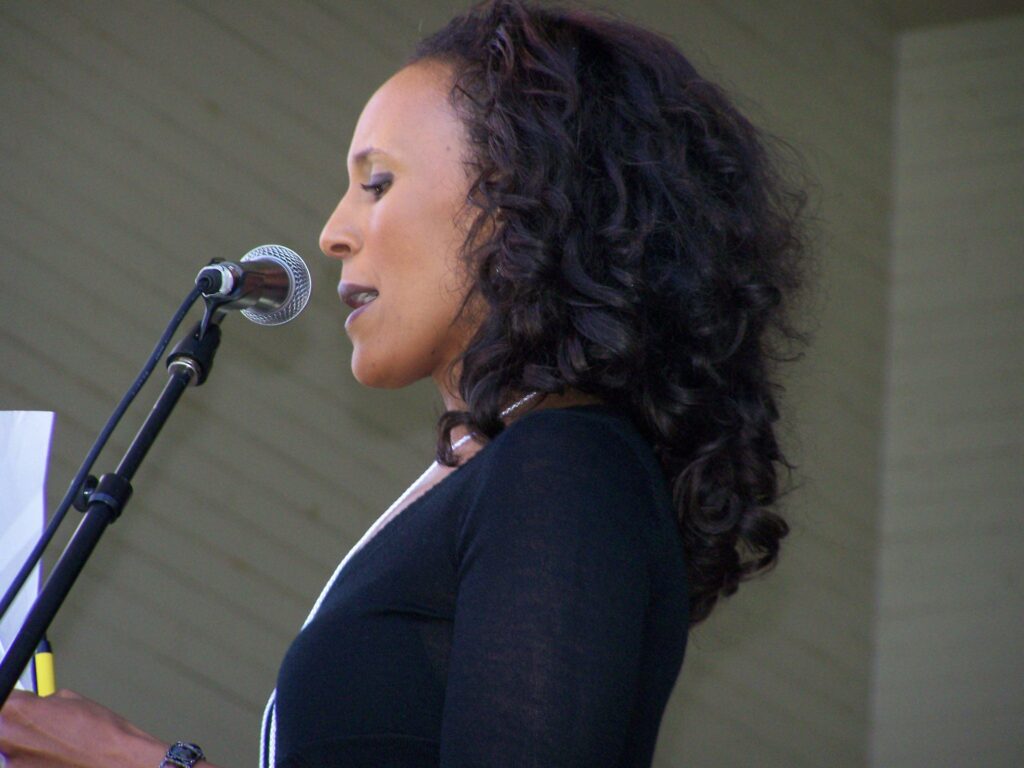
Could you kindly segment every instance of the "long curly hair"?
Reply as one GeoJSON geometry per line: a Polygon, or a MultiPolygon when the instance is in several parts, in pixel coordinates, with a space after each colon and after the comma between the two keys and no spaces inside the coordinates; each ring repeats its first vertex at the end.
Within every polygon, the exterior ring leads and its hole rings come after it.
{"type": "Polygon", "coordinates": [[[784,388],[770,379],[775,363],[800,359],[784,350],[811,340],[793,321],[795,301],[811,266],[805,189],[787,179],[772,147],[790,147],[745,120],[722,89],[704,79],[668,39],[605,12],[537,5],[519,0],[492,0],[474,6],[419,43],[405,64],[436,60],[452,68],[450,102],[465,126],[472,156],[465,160],[471,184],[466,206],[476,212],[461,251],[470,284],[462,310],[477,296],[485,307],[477,331],[458,360],[458,391],[468,410],[445,410],[438,420],[437,460],[450,467],[458,464],[449,442],[453,428],[463,424],[487,441],[503,430],[500,409],[526,391],[563,394],[568,388],[596,396],[628,413],[653,447],[670,486],[687,557],[691,626],[707,618],[720,595],[734,594],[740,582],[774,565],[788,525],[775,508],[782,493],[775,465],[796,469],[781,452],[772,424],[779,419],[776,396],[784,388]]]}

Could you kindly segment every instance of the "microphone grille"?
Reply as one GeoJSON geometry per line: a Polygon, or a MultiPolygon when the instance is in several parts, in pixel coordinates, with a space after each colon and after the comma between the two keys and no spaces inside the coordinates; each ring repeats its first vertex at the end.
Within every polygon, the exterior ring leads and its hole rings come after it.
{"type": "Polygon", "coordinates": [[[269,311],[253,308],[242,310],[241,314],[254,323],[265,325],[278,325],[288,322],[302,312],[309,301],[311,290],[311,278],[307,265],[297,253],[283,246],[268,244],[253,249],[241,258],[241,262],[257,259],[271,259],[281,264],[289,275],[290,288],[288,298],[279,308],[269,311]]]}

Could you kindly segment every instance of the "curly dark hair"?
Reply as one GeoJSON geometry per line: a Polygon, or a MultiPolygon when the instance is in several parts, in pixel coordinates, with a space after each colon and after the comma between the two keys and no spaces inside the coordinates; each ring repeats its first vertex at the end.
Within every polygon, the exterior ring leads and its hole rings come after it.
{"type": "Polygon", "coordinates": [[[771,147],[790,147],[745,120],[722,89],[705,79],[668,39],[605,12],[504,0],[477,4],[419,43],[405,64],[436,60],[452,68],[450,102],[466,128],[472,156],[466,160],[471,185],[466,206],[477,213],[461,250],[470,284],[463,311],[475,295],[486,309],[474,336],[458,360],[458,391],[468,410],[445,410],[438,420],[437,460],[450,467],[458,464],[449,443],[452,429],[463,424],[487,441],[503,430],[500,409],[525,391],[562,394],[568,389],[592,395],[627,412],[652,445],[671,487],[687,558],[691,625],[706,619],[720,595],[731,595],[742,581],[774,565],[788,525],[774,507],[781,495],[775,464],[794,470],[776,441],[778,384],[769,379],[774,363],[799,359],[783,347],[808,344],[810,335],[793,324],[795,300],[811,266],[804,188],[787,180],[771,147]]]}

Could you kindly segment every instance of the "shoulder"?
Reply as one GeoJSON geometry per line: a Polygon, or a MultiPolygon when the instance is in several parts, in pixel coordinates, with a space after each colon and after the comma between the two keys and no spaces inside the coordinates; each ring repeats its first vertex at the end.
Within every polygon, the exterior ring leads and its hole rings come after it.
{"type": "Polygon", "coordinates": [[[656,517],[665,496],[657,491],[664,480],[651,449],[625,416],[607,407],[551,408],[530,413],[513,422],[472,460],[476,466],[467,517],[463,521],[463,532],[477,525],[501,527],[525,526],[565,533],[590,528],[607,532],[630,530],[634,536],[656,517]]]}
{"type": "Polygon", "coordinates": [[[494,439],[490,459],[492,473],[501,474],[527,468],[534,473],[545,470],[565,472],[565,481],[582,480],[600,485],[625,482],[638,492],[641,486],[657,486],[665,480],[652,448],[626,414],[612,407],[591,405],[565,408],[552,408],[529,413],[512,423],[494,439]]]}
{"type": "Polygon", "coordinates": [[[555,462],[578,465],[586,458],[599,464],[610,463],[629,469],[636,469],[652,451],[624,414],[606,406],[577,406],[566,408],[551,408],[529,413],[513,422],[494,438],[489,448],[492,462],[504,459],[532,457],[535,462],[541,458],[555,462]]]}

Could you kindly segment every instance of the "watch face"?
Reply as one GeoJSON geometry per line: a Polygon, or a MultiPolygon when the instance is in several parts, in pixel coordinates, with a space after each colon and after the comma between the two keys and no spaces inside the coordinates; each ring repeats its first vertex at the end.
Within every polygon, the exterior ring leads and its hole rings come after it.
{"type": "Polygon", "coordinates": [[[187,766],[191,766],[196,762],[203,759],[204,755],[202,751],[197,745],[179,742],[169,748],[165,759],[177,761],[187,766]]]}

